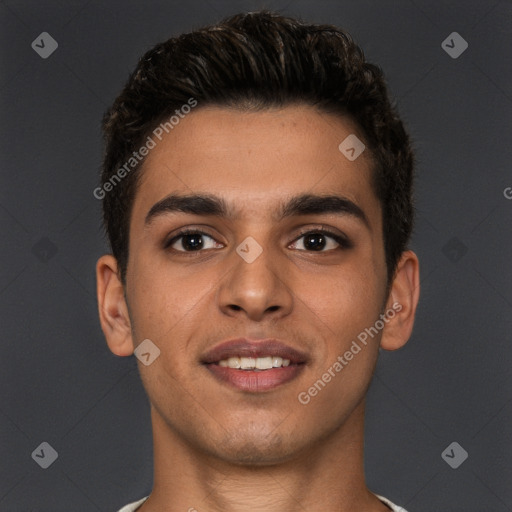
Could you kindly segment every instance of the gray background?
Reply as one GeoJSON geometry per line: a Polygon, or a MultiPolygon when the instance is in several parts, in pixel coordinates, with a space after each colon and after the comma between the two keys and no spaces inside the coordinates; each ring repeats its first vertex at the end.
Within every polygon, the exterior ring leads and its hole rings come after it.
{"type": "Polygon", "coordinates": [[[512,186],[510,129],[512,116],[511,49],[512,3],[504,1],[346,1],[283,1],[267,2],[198,0],[135,2],[1,0],[1,52],[0,100],[2,117],[0,211],[2,246],[0,274],[0,306],[2,313],[0,392],[0,511],[110,512],[149,493],[152,485],[152,445],[149,409],[134,357],[122,358],[110,354],[99,325],[95,292],[95,261],[107,249],[100,227],[100,203],[91,192],[97,186],[102,147],[99,125],[102,114],[120,90],[140,55],[157,42],[239,11],[268,7],[312,21],[334,23],[350,31],[370,59],[384,68],[401,113],[412,134],[418,154],[417,200],[418,220],[411,246],[421,258],[422,291],[414,334],[407,346],[396,352],[382,352],[368,399],[366,450],[366,469],[369,487],[413,512],[437,511],[512,511],[512,448],[510,422],[512,418],[512,308],[511,236],[512,204],[503,191],[512,186]],[[455,440],[469,453],[468,460],[453,470],[440,455],[455,440]],[[455,30],[470,44],[467,50],[455,60],[440,45],[455,30]],[[41,32],[48,32],[60,46],[45,60],[30,47],[41,32]],[[58,459],[47,469],[42,469],[31,456],[43,441],[58,451],[58,459]]]}

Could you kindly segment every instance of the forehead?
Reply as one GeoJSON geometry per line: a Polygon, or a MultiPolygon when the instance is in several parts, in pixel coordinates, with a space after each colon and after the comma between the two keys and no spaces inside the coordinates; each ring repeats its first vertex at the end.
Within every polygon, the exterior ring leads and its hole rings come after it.
{"type": "Polygon", "coordinates": [[[358,126],[350,119],[319,112],[310,106],[294,106],[257,112],[248,112],[216,107],[196,108],[159,139],[153,135],[155,145],[144,162],[133,209],[133,221],[145,215],[154,204],[169,194],[178,192],[182,194],[207,193],[226,198],[240,216],[261,216],[282,204],[282,198],[300,194],[341,194],[367,209],[374,210],[376,201],[371,184],[371,157],[366,150],[354,161],[350,161],[339,149],[339,145],[349,136],[363,137],[358,126]]]}

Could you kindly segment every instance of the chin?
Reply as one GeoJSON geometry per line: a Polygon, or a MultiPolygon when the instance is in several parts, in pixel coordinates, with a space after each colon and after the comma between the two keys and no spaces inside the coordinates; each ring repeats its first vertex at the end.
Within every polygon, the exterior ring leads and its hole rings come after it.
{"type": "Polygon", "coordinates": [[[274,431],[266,432],[259,436],[255,436],[255,432],[239,431],[234,435],[224,439],[214,447],[215,456],[222,459],[232,464],[237,464],[245,466],[267,466],[285,462],[292,459],[300,452],[302,447],[297,444],[297,438],[284,438],[275,428],[274,431]]]}

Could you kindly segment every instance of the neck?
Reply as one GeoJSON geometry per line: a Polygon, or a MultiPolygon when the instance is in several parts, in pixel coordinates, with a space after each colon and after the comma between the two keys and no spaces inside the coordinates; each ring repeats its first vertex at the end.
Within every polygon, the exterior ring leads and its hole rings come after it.
{"type": "Polygon", "coordinates": [[[154,485],[150,498],[140,507],[139,512],[281,512],[326,511],[347,512],[355,510],[390,511],[366,488],[363,463],[364,400],[334,435],[322,440],[318,445],[304,450],[287,460],[270,465],[256,465],[234,464],[198,450],[173,431],[152,406],[151,411],[153,430],[154,465],[154,485]]]}

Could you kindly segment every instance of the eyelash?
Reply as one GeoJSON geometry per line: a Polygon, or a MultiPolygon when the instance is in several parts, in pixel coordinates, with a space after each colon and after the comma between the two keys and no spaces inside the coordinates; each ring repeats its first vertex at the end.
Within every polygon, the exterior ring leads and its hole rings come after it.
{"type": "MultiPolygon", "coordinates": [[[[296,242],[303,237],[310,234],[321,234],[331,238],[337,242],[340,247],[326,251],[316,251],[306,250],[302,252],[316,252],[323,253],[332,251],[338,249],[349,249],[354,245],[344,236],[324,228],[320,228],[318,229],[310,229],[303,231],[301,231],[299,235],[292,243],[296,242]]],[[[214,237],[207,233],[198,229],[188,228],[184,228],[171,238],[164,243],[164,249],[168,249],[172,245],[178,240],[183,237],[190,234],[199,235],[204,235],[210,238],[214,239],[214,237]]],[[[193,255],[197,253],[203,252],[203,250],[193,251],[172,250],[175,252],[185,254],[193,255]]]]}

